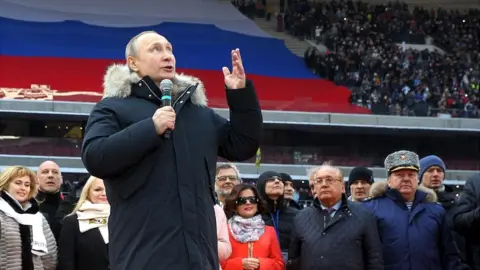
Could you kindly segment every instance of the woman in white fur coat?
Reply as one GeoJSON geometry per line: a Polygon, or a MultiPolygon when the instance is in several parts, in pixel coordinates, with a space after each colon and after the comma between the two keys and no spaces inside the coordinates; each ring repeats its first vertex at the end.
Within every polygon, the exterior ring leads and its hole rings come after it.
{"type": "Polygon", "coordinates": [[[109,269],[108,245],[109,241],[108,234],[108,220],[110,213],[110,206],[107,199],[103,180],[95,177],[90,177],[86,183],[83,189],[78,202],[72,213],[65,218],[59,241],[59,269],[64,270],[105,270],[109,269]]]}

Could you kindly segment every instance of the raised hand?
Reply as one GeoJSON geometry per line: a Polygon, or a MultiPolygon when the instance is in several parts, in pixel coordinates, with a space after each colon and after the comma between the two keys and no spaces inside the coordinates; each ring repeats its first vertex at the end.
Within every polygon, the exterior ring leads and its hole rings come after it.
{"type": "Polygon", "coordinates": [[[231,73],[227,67],[223,67],[222,69],[224,76],[225,85],[226,85],[228,89],[240,89],[245,88],[246,84],[246,77],[239,49],[231,50],[232,64],[232,69],[231,73]]]}

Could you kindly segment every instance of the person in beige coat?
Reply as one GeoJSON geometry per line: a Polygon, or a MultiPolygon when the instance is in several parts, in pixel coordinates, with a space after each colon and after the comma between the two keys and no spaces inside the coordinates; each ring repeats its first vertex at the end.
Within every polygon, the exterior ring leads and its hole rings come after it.
{"type": "Polygon", "coordinates": [[[13,166],[8,168],[0,174],[0,269],[17,270],[55,270],[57,263],[57,247],[55,239],[46,219],[39,211],[39,206],[34,198],[37,192],[35,177],[35,173],[29,169],[21,166],[13,166]]]}

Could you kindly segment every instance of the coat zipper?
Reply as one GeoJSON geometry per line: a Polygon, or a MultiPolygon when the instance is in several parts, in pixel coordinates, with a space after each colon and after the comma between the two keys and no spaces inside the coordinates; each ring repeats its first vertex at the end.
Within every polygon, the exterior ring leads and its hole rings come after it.
{"type": "Polygon", "coordinates": [[[143,82],[147,87],[152,94],[160,101],[161,101],[161,98],[158,97],[146,82],[142,79],[143,82]]]}
{"type": "MultiPolygon", "coordinates": [[[[172,106],[173,109],[178,101],[179,100],[189,91],[192,86],[190,86],[186,88],[182,93],[175,101],[172,106]]],[[[160,101],[161,101],[161,98],[158,97],[150,87],[144,80],[142,80],[145,84],[151,93],[160,101]]]]}
{"type": "Polygon", "coordinates": [[[175,101],[172,106],[174,108],[178,101],[179,100],[190,90],[191,86],[190,86],[186,88],[182,93],[175,101]]]}

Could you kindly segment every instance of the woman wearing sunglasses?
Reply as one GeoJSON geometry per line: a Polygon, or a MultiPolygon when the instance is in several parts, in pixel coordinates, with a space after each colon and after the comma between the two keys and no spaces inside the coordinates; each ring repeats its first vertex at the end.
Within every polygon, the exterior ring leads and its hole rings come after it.
{"type": "Polygon", "coordinates": [[[225,200],[224,208],[228,221],[229,236],[232,248],[232,252],[230,256],[226,261],[222,262],[222,270],[284,270],[284,264],[277,236],[274,228],[270,226],[266,226],[262,218],[261,213],[265,210],[264,203],[260,198],[258,192],[255,187],[247,184],[241,184],[234,187],[231,193],[225,200]]]}

